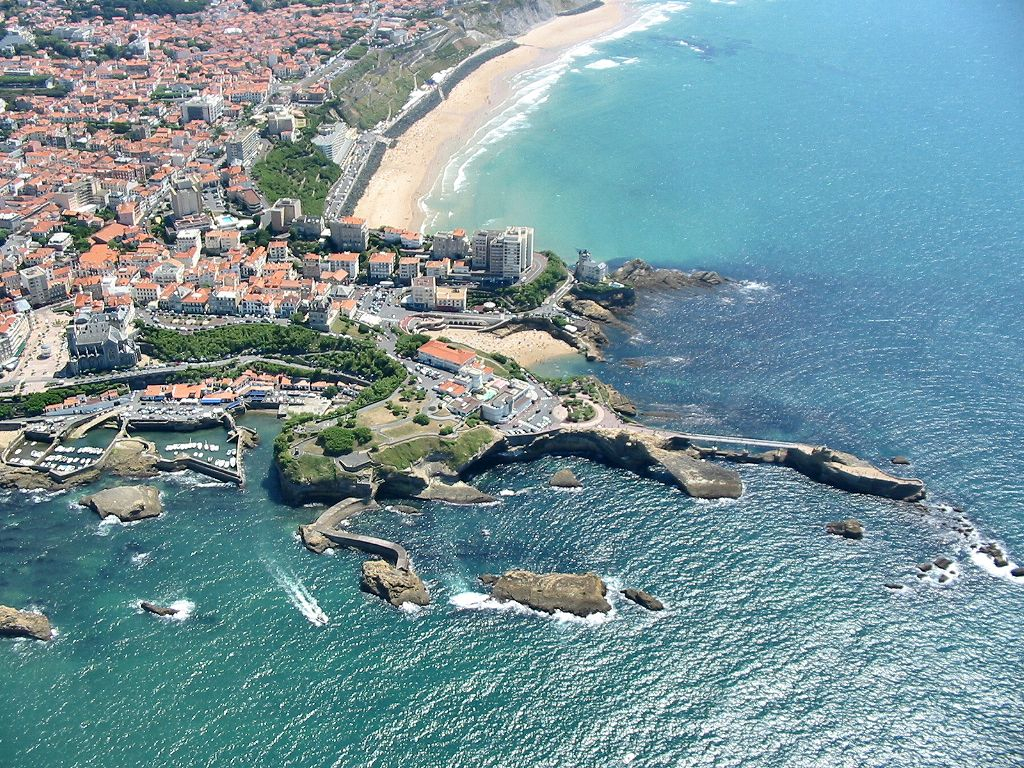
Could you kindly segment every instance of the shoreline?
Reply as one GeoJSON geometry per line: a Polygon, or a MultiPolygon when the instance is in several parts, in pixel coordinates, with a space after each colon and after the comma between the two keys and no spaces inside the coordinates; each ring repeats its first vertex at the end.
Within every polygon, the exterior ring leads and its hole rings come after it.
{"type": "Polygon", "coordinates": [[[513,95],[513,80],[523,74],[551,64],[574,47],[616,31],[634,20],[635,12],[624,0],[606,0],[603,5],[591,10],[566,16],[556,16],[515,39],[517,47],[484,63],[458,83],[442,102],[405,131],[386,152],[355,208],[355,215],[367,220],[371,227],[390,226],[419,231],[423,228],[426,214],[420,203],[431,191],[453,156],[469,142],[482,127],[505,107],[513,95]]]}

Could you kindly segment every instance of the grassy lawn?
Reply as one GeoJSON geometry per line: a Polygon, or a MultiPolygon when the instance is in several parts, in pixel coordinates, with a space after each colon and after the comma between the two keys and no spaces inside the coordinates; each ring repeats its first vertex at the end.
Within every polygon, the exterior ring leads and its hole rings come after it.
{"type": "Polygon", "coordinates": [[[383,464],[392,466],[400,470],[407,469],[418,461],[436,453],[449,467],[455,468],[464,464],[475,454],[495,439],[495,433],[489,427],[479,426],[459,435],[454,441],[432,436],[427,436],[381,450],[374,455],[375,460],[383,464]]]}
{"type": "Polygon", "coordinates": [[[322,456],[317,456],[307,453],[302,453],[294,460],[295,478],[298,482],[307,483],[325,482],[333,480],[338,476],[334,461],[322,456]]]}
{"type": "Polygon", "coordinates": [[[395,417],[382,403],[359,414],[357,418],[357,425],[373,428],[392,423],[396,421],[395,417]]]}
{"type": "Polygon", "coordinates": [[[434,423],[422,426],[409,422],[393,428],[385,428],[381,430],[381,434],[389,440],[399,440],[408,438],[419,435],[436,435],[440,426],[434,423]]]}
{"type": "Polygon", "coordinates": [[[399,470],[407,469],[413,464],[437,451],[441,448],[441,440],[436,437],[428,436],[386,448],[379,451],[374,455],[374,459],[384,465],[392,466],[399,470]]]}

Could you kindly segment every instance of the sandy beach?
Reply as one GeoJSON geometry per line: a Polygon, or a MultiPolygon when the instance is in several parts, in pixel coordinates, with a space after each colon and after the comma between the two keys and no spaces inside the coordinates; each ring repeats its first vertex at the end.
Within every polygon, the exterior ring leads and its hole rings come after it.
{"type": "Polygon", "coordinates": [[[622,0],[605,0],[605,6],[581,14],[554,18],[517,39],[519,47],[484,64],[459,83],[442,103],[410,128],[386,153],[381,165],[356,208],[356,215],[365,218],[371,226],[393,226],[419,231],[423,224],[424,214],[419,205],[419,200],[429,192],[451,156],[469,141],[476,131],[501,109],[511,95],[511,80],[521,73],[547,65],[574,46],[609,33],[630,21],[629,9],[622,0]]]}
{"type": "Polygon", "coordinates": [[[527,330],[518,332],[503,338],[487,333],[463,329],[448,328],[442,331],[427,334],[435,338],[442,336],[452,341],[486,353],[496,353],[505,355],[515,360],[521,365],[528,368],[533,365],[561,357],[577,355],[578,351],[568,344],[540,330],[527,330]]]}

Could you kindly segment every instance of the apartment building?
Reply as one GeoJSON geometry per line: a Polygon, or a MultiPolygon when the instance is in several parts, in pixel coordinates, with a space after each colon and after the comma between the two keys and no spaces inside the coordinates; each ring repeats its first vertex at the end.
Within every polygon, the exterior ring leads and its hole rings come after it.
{"type": "Polygon", "coordinates": [[[239,165],[246,167],[251,165],[259,151],[260,143],[259,135],[255,127],[247,126],[236,131],[227,141],[225,147],[227,164],[232,165],[239,165]]]}
{"type": "Polygon", "coordinates": [[[345,217],[329,222],[330,238],[333,244],[342,251],[362,252],[367,250],[369,242],[369,229],[365,220],[357,217],[345,217]]]}

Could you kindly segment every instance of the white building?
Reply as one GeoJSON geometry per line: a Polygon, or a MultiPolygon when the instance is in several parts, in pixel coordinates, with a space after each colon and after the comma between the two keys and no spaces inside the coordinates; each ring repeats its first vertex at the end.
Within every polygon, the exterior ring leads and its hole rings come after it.
{"type": "Polygon", "coordinates": [[[337,123],[330,127],[321,127],[317,134],[310,142],[324,155],[326,159],[339,166],[346,156],[354,141],[355,130],[347,128],[341,124],[337,123]]]}
{"type": "Polygon", "coordinates": [[[224,102],[223,97],[216,95],[196,96],[181,103],[182,125],[197,120],[211,124],[216,122],[224,113],[224,102]]]}
{"type": "Polygon", "coordinates": [[[472,265],[474,269],[485,269],[489,275],[509,281],[518,280],[524,272],[532,267],[534,247],[534,230],[529,227],[508,227],[504,231],[494,230],[481,230],[475,234],[472,244],[472,265]]]}
{"type": "Polygon", "coordinates": [[[574,272],[576,279],[581,282],[586,283],[598,284],[607,279],[608,270],[607,265],[603,262],[599,262],[593,259],[589,251],[581,249],[578,253],[578,260],[574,272]]]}
{"type": "Polygon", "coordinates": [[[227,165],[239,165],[248,167],[256,157],[260,144],[259,135],[255,127],[247,126],[236,131],[228,140],[225,145],[227,165]]]}
{"type": "Polygon", "coordinates": [[[468,258],[472,251],[471,242],[462,228],[449,232],[438,232],[434,236],[431,250],[435,260],[444,259],[460,260],[468,258]]]}

